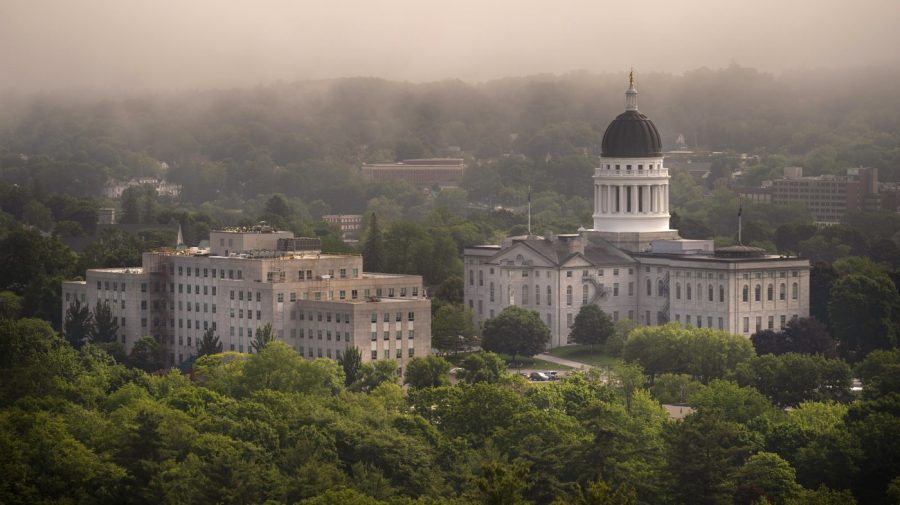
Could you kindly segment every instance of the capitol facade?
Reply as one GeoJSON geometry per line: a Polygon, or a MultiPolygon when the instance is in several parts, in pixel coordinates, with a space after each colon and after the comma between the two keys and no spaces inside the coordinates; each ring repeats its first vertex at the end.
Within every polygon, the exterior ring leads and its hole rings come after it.
{"type": "Polygon", "coordinates": [[[770,253],[758,248],[740,245],[715,249],[713,241],[682,239],[670,225],[668,193],[669,175],[665,166],[659,133],[652,121],[639,111],[633,78],[626,93],[626,110],[609,124],[602,141],[602,153],[593,177],[594,207],[592,228],[572,234],[527,235],[507,238],[501,244],[470,247],[464,250],[465,276],[465,299],[479,323],[496,315],[507,306],[515,305],[537,311],[551,330],[551,348],[567,344],[574,319],[583,304],[597,304],[615,320],[629,319],[643,325],[659,325],[674,321],[684,325],[722,329],[748,337],[757,330],[783,328],[790,319],[809,316],[809,260],[770,253]]]}

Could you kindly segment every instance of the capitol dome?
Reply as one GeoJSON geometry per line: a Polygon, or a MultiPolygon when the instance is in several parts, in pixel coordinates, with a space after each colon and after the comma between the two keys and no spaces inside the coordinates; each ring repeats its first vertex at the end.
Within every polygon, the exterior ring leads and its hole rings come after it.
{"type": "Polygon", "coordinates": [[[637,110],[637,93],[632,75],[630,79],[630,85],[626,95],[626,111],[618,116],[610,123],[605,132],[602,141],[602,156],[609,158],[645,158],[662,156],[662,149],[660,136],[653,122],[637,110]]]}
{"type": "Polygon", "coordinates": [[[616,117],[607,128],[602,140],[602,157],[626,158],[633,157],[644,158],[661,156],[662,152],[660,136],[653,122],[645,115],[635,110],[629,110],[616,117]]]}

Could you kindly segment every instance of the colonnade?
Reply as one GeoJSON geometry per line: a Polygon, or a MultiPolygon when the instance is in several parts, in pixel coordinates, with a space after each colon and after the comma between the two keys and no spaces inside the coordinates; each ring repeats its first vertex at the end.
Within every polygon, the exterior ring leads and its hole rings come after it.
{"type": "Polygon", "coordinates": [[[595,184],[595,198],[594,207],[602,214],[636,215],[657,214],[668,214],[669,205],[667,184],[595,184]]]}

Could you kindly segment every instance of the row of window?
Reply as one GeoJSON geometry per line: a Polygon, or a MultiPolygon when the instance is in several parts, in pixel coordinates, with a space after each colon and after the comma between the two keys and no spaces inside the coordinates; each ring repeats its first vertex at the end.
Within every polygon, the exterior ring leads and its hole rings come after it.
{"type": "MultiPolygon", "coordinates": [[[[662,164],[647,164],[647,170],[660,169],[662,168],[662,164]]],[[[629,164],[625,165],[626,172],[632,170],[633,165],[629,164]]],[[[621,164],[615,164],[613,168],[617,171],[621,170],[621,164]]],[[[637,164],[637,170],[642,171],[644,168],[644,164],[637,164]]],[[[605,169],[607,170],[611,170],[611,164],[606,164],[605,169]]]]}
{"type": "MultiPolygon", "coordinates": [[[[391,354],[389,349],[383,349],[383,359],[391,359],[391,354]]],[[[402,349],[395,349],[395,359],[402,359],[402,349]]],[[[371,358],[373,361],[378,359],[378,350],[371,350],[371,358]]],[[[408,357],[410,358],[414,357],[414,348],[408,348],[407,353],[408,357]]]]}
{"type": "MultiPolygon", "coordinates": [[[[791,300],[797,300],[799,296],[799,284],[795,281],[791,286],[791,300]]],[[[767,285],[766,292],[766,301],[774,301],[774,285],[770,283],[767,285]]],[[[778,299],[782,301],[786,299],[786,283],[780,283],[778,290],[778,299]]],[[[761,301],[762,293],[762,284],[757,284],[754,288],[754,301],[761,301]]],[[[742,288],[742,302],[749,302],[750,292],[750,287],[745,284],[742,288]]]]}
{"type": "MultiPolygon", "coordinates": [[[[230,318],[235,318],[237,312],[237,319],[243,319],[245,313],[244,309],[239,309],[229,308],[230,318]]],[[[247,319],[253,320],[254,311],[249,309],[246,310],[247,319]]],[[[256,319],[261,321],[261,311],[257,309],[256,314],[256,319]]]]}
{"type": "MultiPolygon", "coordinates": [[[[194,277],[201,277],[201,267],[195,267],[193,268],[189,267],[177,266],[178,276],[182,276],[186,275],[188,277],[192,276],[192,269],[194,277]]],[[[224,279],[226,278],[226,269],[202,268],[202,277],[207,277],[216,278],[218,273],[218,277],[224,279]]],[[[241,280],[243,276],[242,270],[235,270],[229,269],[227,272],[227,278],[241,280]]]]}
{"type": "MultiPolygon", "coordinates": [[[[387,312],[382,312],[382,322],[390,322],[391,318],[391,313],[387,312]]],[[[403,312],[396,312],[394,318],[395,322],[399,322],[403,320],[403,312]]],[[[373,323],[378,323],[378,313],[373,312],[370,317],[370,321],[373,323]]],[[[407,313],[407,321],[415,321],[415,313],[411,311],[407,313]]]]}
{"type": "MultiPolygon", "coordinates": [[[[290,338],[305,338],[323,340],[324,335],[324,340],[331,341],[334,334],[334,340],[340,342],[342,339],[342,332],[336,331],[333,334],[331,330],[317,330],[301,328],[292,328],[290,331],[290,338]]],[[[343,339],[347,342],[351,342],[350,332],[343,332],[343,339]]]]}
{"type": "MultiPolygon", "coordinates": [[[[696,327],[701,328],[706,327],[711,328],[713,327],[713,317],[707,315],[706,324],[704,327],[704,321],[702,316],[698,315],[692,320],[692,315],[685,315],[684,323],[687,325],[696,325],[696,327]]],[[[724,329],[724,321],[723,317],[717,317],[717,329],[724,329]]],[[[681,323],[681,314],[675,314],[675,321],[681,323]]]]}
{"type": "MultiPolygon", "coordinates": [[[[471,287],[475,285],[475,270],[470,269],[468,273],[468,283],[471,287]]],[[[477,275],[478,279],[478,286],[484,286],[484,270],[479,270],[477,275]]],[[[521,270],[521,277],[530,277],[530,271],[526,269],[527,270],[521,270]]],[[[616,276],[620,275],[620,268],[612,268],[612,275],[616,276]]],[[[603,278],[606,269],[597,269],[597,275],[603,278]]],[[[565,273],[567,278],[573,278],[573,270],[566,270],[565,273]]],[[[582,277],[589,277],[591,270],[582,270],[582,277]]],[[[629,275],[634,275],[634,268],[626,268],[629,275]]],[[[535,270],[534,273],[536,278],[540,277],[541,270],[535,270]]],[[[546,277],[551,278],[551,270],[546,270],[546,277]]],[[[494,269],[492,266],[489,270],[489,275],[494,275],[494,269]]],[[[510,276],[512,273],[512,269],[507,271],[510,276]]],[[[649,272],[649,267],[646,268],[649,272]]]]}
{"type": "MultiPolygon", "coordinates": [[[[403,298],[407,297],[408,292],[413,298],[419,297],[419,292],[418,287],[403,287],[397,288],[391,287],[387,289],[387,297],[392,298],[396,297],[399,291],[399,297],[403,298]]],[[[313,301],[334,300],[334,291],[321,292],[321,291],[312,292],[313,301]]],[[[359,299],[359,292],[356,288],[350,291],[350,299],[355,300],[359,299]]],[[[299,295],[295,292],[290,292],[287,299],[291,302],[296,302],[299,295]]],[[[348,299],[346,290],[339,290],[338,295],[338,300],[344,300],[348,299]]],[[[380,297],[384,296],[384,288],[375,288],[375,297],[380,297]]],[[[371,298],[371,289],[367,288],[363,290],[363,298],[371,298]]],[[[302,292],[300,299],[305,300],[310,300],[310,292],[302,292]]],[[[284,302],[285,297],[283,293],[277,293],[276,298],[277,302],[284,302]]]]}
{"type": "Polygon", "coordinates": [[[301,321],[314,321],[331,323],[333,319],[335,323],[344,323],[348,324],[351,323],[350,313],[334,313],[333,316],[331,312],[318,312],[290,311],[290,318],[292,320],[298,319],[301,321]]]}
{"type": "MultiPolygon", "coordinates": [[[[395,340],[402,340],[403,336],[402,330],[395,330],[395,340]]],[[[378,331],[372,331],[370,337],[372,342],[378,340],[378,331]]],[[[415,337],[415,330],[408,330],[407,334],[409,340],[413,340],[415,337]]],[[[383,331],[383,340],[390,340],[391,335],[390,331],[383,331]]]]}

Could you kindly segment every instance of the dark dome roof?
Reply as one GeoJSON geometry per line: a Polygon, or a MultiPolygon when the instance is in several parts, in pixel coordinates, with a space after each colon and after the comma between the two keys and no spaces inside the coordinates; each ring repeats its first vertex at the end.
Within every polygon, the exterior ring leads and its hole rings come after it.
{"type": "Polygon", "coordinates": [[[611,122],[607,128],[602,141],[602,157],[609,157],[636,158],[643,157],[658,157],[662,155],[661,140],[658,132],[653,122],[644,115],[636,110],[628,110],[620,115],[611,122]]]}

